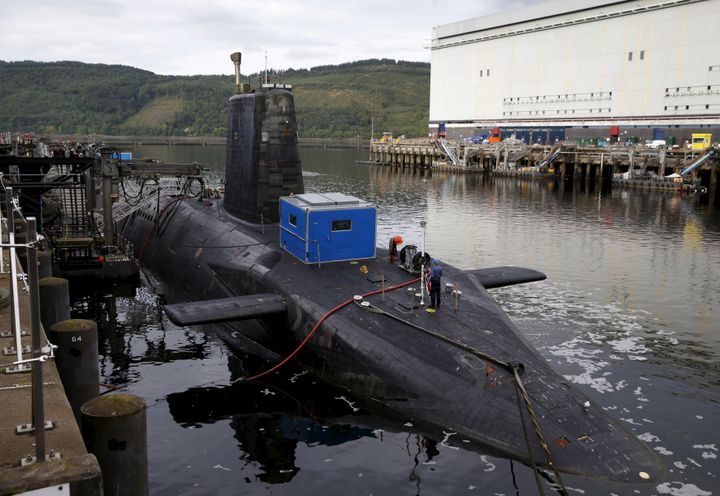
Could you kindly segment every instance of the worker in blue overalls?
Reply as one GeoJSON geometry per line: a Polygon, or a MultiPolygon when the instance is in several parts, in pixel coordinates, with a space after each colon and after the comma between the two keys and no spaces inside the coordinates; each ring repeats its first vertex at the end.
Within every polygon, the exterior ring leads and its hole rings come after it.
{"type": "Polygon", "coordinates": [[[439,309],[441,297],[441,288],[442,268],[438,259],[432,259],[432,268],[430,272],[430,300],[431,298],[430,308],[439,309]]]}

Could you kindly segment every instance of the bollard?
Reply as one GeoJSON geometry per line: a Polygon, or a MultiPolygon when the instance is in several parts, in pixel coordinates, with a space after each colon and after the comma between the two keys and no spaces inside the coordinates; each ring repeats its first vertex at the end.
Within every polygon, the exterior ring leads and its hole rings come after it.
{"type": "MultiPolygon", "coordinates": [[[[40,278],[51,277],[52,273],[52,251],[37,250],[36,255],[38,262],[38,273],[40,278]]],[[[18,254],[19,259],[24,271],[29,272],[29,268],[27,260],[28,256],[28,251],[24,248],[18,248],[18,253],[22,249],[23,253],[18,254]]],[[[17,234],[16,238],[21,235],[17,234]]]]}
{"type": "Polygon", "coordinates": [[[103,476],[104,494],[111,495],[143,496],[148,494],[147,434],[146,417],[146,403],[142,398],[132,395],[120,393],[101,396],[82,405],[82,433],[87,449],[97,457],[103,476]]]}
{"type": "Polygon", "coordinates": [[[55,323],[49,329],[48,337],[53,344],[58,346],[55,355],[55,362],[67,396],[79,426],[81,415],[80,410],[83,404],[99,396],[99,372],[97,326],[94,321],[79,319],[71,319],[55,323]]]}
{"type": "Polygon", "coordinates": [[[48,250],[38,250],[37,253],[39,274],[39,278],[41,279],[52,276],[52,252],[48,250]]]}
{"type": "Polygon", "coordinates": [[[69,286],[68,280],[60,278],[50,277],[40,278],[39,285],[41,304],[41,321],[44,329],[49,329],[53,324],[70,319],[69,286]]]}

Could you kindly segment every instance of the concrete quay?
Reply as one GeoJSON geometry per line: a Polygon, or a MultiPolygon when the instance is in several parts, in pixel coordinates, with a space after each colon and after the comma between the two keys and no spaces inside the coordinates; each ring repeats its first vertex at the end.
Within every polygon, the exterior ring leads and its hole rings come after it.
{"type": "MultiPolygon", "coordinates": [[[[44,488],[52,488],[56,494],[102,495],[102,475],[96,457],[87,451],[74,415],[67,398],[55,364],[52,359],[42,363],[44,408],[46,425],[45,438],[47,461],[26,464],[33,460],[36,452],[34,432],[18,433],[16,427],[32,425],[32,385],[30,372],[6,373],[16,358],[15,352],[7,356],[4,349],[15,346],[15,334],[5,337],[11,328],[11,301],[0,309],[0,330],[3,334],[0,343],[3,353],[0,357],[0,465],[0,496],[19,494],[44,488]],[[52,428],[48,428],[48,422],[52,422],[52,428]]],[[[30,328],[29,297],[20,284],[19,301],[21,328],[28,331],[27,335],[22,337],[23,348],[31,346],[30,328]]],[[[10,288],[10,274],[0,274],[0,288],[10,288]]],[[[23,358],[30,358],[30,353],[25,353],[23,358]]],[[[33,362],[32,367],[38,366],[40,362],[33,362]]],[[[4,250],[6,260],[8,250],[4,250]]]]}

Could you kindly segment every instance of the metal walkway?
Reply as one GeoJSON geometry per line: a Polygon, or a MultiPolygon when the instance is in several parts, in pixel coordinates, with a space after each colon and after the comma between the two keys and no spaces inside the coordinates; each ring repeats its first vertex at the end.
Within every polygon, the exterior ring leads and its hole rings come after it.
{"type": "Polygon", "coordinates": [[[451,161],[454,166],[460,165],[460,161],[455,153],[455,152],[447,141],[443,139],[438,139],[437,141],[447,158],[451,161]]]}
{"type": "Polygon", "coordinates": [[[683,177],[699,167],[709,159],[713,157],[717,151],[714,147],[708,147],[703,154],[693,160],[678,173],[683,177]]]}
{"type": "Polygon", "coordinates": [[[557,143],[552,148],[549,153],[537,167],[540,169],[543,168],[548,167],[562,151],[562,143],[557,143]]]}

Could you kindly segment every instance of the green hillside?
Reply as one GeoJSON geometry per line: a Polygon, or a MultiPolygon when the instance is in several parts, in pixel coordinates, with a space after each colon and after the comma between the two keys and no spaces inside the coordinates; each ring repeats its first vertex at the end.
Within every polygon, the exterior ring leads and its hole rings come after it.
{"type": "MultiPolygon", "coordinates": [[[[29,61],[17,62],[0,62],[0,131],[69,134],[204,136],[224,136],[226,127],[227,101],[235,89],[232,76],[163,76],[127,66],[67,62],[43,63],[29,61]]],[[[422,136],[427,132],[430,64],[373,59],[332,66],[323,66],[299,70],[273,71],[269,73],[271,81],[292,84],[295,97],[300,137],[369,138],[373,119],[376,133],[387,131],[410,136],[422,136]]],[[[259,87],[262,75],[249,75],[252,87],[259,87]]]]}

